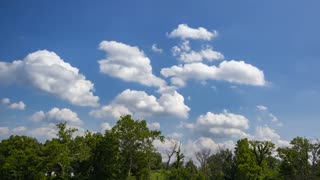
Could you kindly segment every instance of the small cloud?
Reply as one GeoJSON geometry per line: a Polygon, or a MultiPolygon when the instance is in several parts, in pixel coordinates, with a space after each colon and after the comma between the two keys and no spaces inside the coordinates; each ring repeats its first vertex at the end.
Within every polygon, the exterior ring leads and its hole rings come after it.
{"type": "Polygon", "coordinates": [[[25,102],[19,101],[20,102],[10,104],[11,100],[8,98],[3,98],[1,101],[3,105],[6,105],[9,109],[24,110],[26,106],[24,103],[25,102]]]}
{"type": "Polygon", "coordinates": [[[22,101],[17,102],[19,103],[13,103],[8,107],[11,109],[24,110],[26,106],[22,101]]]}
{"type": "Polygon", "coordinates": [[[164,50],[158,47],[157,48],[157,44],[153,44],[151,49],[153,49],[151,50],[157,53],[162,53],[163,51],[164,50]]]}
{"type": "Polygon", "coordinates": [[[217,31],[213,31],[211,32],[206,29],[202,27],[194,28],[189,27],[187,24],[179,24],[178,27],[168,34],[168,37],[171,38],[179,38],[184,40],[188,39],[203,40],[209,41],[214,38],[218,36],[218,32],[217,31]]]}
{"type": "Polygon", "coordinates": [[[269,108],[263,105],[258,105],[256,106],[258,110],[263,111],[267,111],[268,109],[269,108]]]}
{"type": "Polygon", "coordinates": [[[100,126],[102,131],[103,132],[107,130],[110,130],[112,128],[108,122],[104,122],[106,123],[102,123],[100,126]]]}
{"type": "Polygon", "coordinates": [[[8,98],[3,98],[2,100],[2,104],[9,104],[10,103],[10,99],[8,98]]]}
{"type": "Polygon", "coordinates": [[[79,118],[77,113],[67,108],[60,109],[55,107],[51,109],[51,110],[47,112],[39,111],[33,114],[30,118],[32,121],[37,122],[44,120],[46,120],[49,122],[55,123],[60,122],[67,122],[71,125],[77,126],[82,124],[83,123],[80,118],[79,118]]]}
{"type": "Polygon", "coordinates": [[[31,122],[32,121],[37,122],[43,121],[41,120],[45,119],[46,115],[43,111],[39,111],[35,113],[30,117],[31,122]]]}

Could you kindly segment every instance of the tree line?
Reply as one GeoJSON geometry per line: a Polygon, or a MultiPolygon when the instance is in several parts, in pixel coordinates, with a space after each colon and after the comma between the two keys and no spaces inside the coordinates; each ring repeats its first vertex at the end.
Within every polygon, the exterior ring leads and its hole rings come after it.
{"type": "Polygon", "coordinates": [[[234,149],[220,148],[216,151],[208,149],[203,149],[195,153],[197,162],[186,158],[181,149],[180,143],[172,141],[173,146],[166,150],[167,157],[165,163],[160,153],[154,148],[153,141],[158,140],[163,142],[165,138],[159,130],[149,130],[145,120],[135,120],[129,115],[120,118],[116,125],[102,134],[87,131],[83,136],[73,136],[77,129],[67,127],[67,123],[61,123],[57,125],[58,130],[57,137],[42,143],[31,137],[14,135],[0,142],[0,178],[4,180],[65,179],[94,179],[127,180],[131,179],[148,180],[225,180],[245,180],[280,179],[289,180],[320,179],[320,141],[311,141],[302,137],[297,137],[293,139],[288,147],[276,148],[274,143],[269,141],[260,141],[245,139],[238,140],[234,149]]]}

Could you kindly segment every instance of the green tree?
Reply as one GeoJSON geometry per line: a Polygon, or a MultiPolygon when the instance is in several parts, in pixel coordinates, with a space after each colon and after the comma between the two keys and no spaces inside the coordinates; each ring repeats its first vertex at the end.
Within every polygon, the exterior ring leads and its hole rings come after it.
{"type": "Polygon", "coordinates": [[[93,171],[92,172],[91,179],[110,179],[108,180],[124,179],[126,176],[126,174],[121,174],[121,167],[122,159],[120,153],[120,149],[119,145],[118,138],[115,136],[109,131],[105,131],[105,133],[103,137],[99,134],[95,135],[96,137],[95,136],[96,145],[93,151],[94,152],[92,156],[93,171]]]}
{"type": "Polygon", "coordinates": [[[71,128],[67,128],[67,126],[66,122],[64,123],[57,124],[58,131],[57,136],[57,138],[53,138],[51,141],[47,140],[44,145],[43,148],[42,154],[44,157],[43,165],[46,169],[46,173],[49,179],[50,179],[52,174],[54,174],[55,179],[67,179],[71,177],[73,172],[72,165],[71,167],[72,162],[76,159],[76,152],[72,151],[73,135],[77,130],[78,129],[71,128]]]}
{"type": "Polygon", "coordinates": [[[262,177],[266,179],[272,179],[277,178],[278,174],[278,171],[275,157],[272,156],[272,152],[274,151],[275,147],[275,146],[272,142],[268,141],[257,141],[253,140],[255,141],[250,141],[251,148],[253,152],[256,162],[256,163],[261,169],[260,175],[261,179],[262,177]]]}
{"type": "Polygon", "coordinates": [[[278,152],[279,156],[282,160],[280,167],[280,172],[281,176],[285,179],[309,179],[310,171],[309,154],[311,151],[311,145],[308,139],[300,137],[296,137],[290,142],[291,146],[291,147],[282,148],[278,148],[278,152]]]}
{"type": "Polygon", "coordinates": [[[250,144],[249,140],[246,138],[244,139],[238,140],[235,149],[235,157],[236,173],[236,177],[241,180],[243,179],[247,180],[248,179],[261,179],[261,167],[259,167],[256,163],[255,157],[253,152],[250,148],[250,144]]]}
{"type": "Polygon", "coordinates": [[[129,114],[120,118],[116,125],[112,128],[111,133],[113,135],[118,139],[120,155],[122,159],[121,167],[121,174],[126,174],[127,177],[134,176],[138,178],[145,176],[150,176],[150,167],[151,169],[150,162],[151,155],[155,151],[154,147],[152,143],[155,139],[160,139],[162,142],[164,137],[162,136],[160,131],[156,130],[148,130],[147,124],[145,120],[133,120],[129,114]]]}
{"type": "Polygon", "coordinates": [[[216,153],[212,155],[208,158],[209,176],[210,179],[219,180],[230,180],[234,178],[234,166],[233,155],[231,151],[229,149],[219,148],[219,149],[216,153]]]}
{"type": "Polygon", "coordinates": [[[10,136],[10,138],[6,140],[2,140],[0,144],[0,177],[5,180],[18,179],[18,180],[23,179],[39,179],[44,176],[44,173],[41,164],[40,165],[41,159],[40,155],[41,149],[41,145],[36,139],[25,136],[10,136]]]}

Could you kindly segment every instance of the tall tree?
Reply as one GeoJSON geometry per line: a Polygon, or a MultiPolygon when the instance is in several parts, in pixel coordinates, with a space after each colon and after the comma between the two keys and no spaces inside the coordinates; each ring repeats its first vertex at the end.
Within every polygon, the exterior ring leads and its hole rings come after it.
{"type": "Polygon", "coordinates": [[[209,174],[209,178],[211,179],[220,180],[229,180],[234,179],[234,164],[232,151],[228,150],[230,149],[219,148],[217,152],[216,153],[211,155],[208,159],[209,174]]]}
{"type": "Polygon", "coordinates": [[[153,141],[156,139],[160,139],[162,142],[164,137],[162,136],[160,131],[156,130],[148,130],[147,124],[145,120],[133,120],[129,114],[120,118],[116,125],[112,128],[111,133],[113,135],[118,139],[120,154],[123,159],[122,166],[122,173],[125,174],[129,177],[132,175],[138,178],[142,176],[146,176],[150,175],[148,171],[149,167],[148,166],[148,162],[150,157],[149,153],[154,152],[153,141]]]}
{"type": "Polygon", "coordinates": [[[257,179],[261,178],[261,169],[256,163],[255,157],[253,152],[250,148],[250,144],[249,140],[246,138],[244,139],[238,140],[235,149],[235,157],[236,173],[236,177],[241,180],[244,179],[257,179]]]}
{"type": "Polygon", "coordinates": [[[282,148],[278,148],[278,152],[279,156],[282,160],[280,168],[280,172],[283,178],[288,179],[308,179],[310,174],[310,167],[309,158],[310,158],[309,154],[311,151],[311,145],[308,139],[300,137],[296,137],[290,142],[291,146],[291,147],[282,148]]]}

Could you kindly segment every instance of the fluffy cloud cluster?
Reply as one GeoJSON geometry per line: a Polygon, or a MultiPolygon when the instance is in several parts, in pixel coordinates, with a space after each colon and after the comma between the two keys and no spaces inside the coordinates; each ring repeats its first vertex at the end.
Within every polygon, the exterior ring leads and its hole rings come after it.
{"type": "Polygon", "coordinates": [[[202,27],[196,28],[192,28],[190,27],[186,24],[179,24],[178,27],[168,34],[168,37],[173,38],[179,38],[184,40],[187,39],[208,40],[206,41],[208,41],[212,39],[218,35],[218,33],[217,31],[213,31],[211,32],[206,29],[202,27]]]}
{"type": "Polygon", "coordinates": [[[248,135],[243,130],[248,129],[249,125],[249,120],[245,117],[241,115],[225,112],[224,112],[220,114],[215,114],[210,112],[206,112],[208,113],[204,115],[200,115],[196,123],[196,128],[201,131],[212,137],[229,138],[234,138],[245,137],[248,135]]]}
{"type": "Polygon", "coordinates": [[[194,132],[203,136],[221,139],[236,138],[241,138],[248,137],[248,134],[243,131],[249,128],[249,120],[245,117],[241,115],[230,113],[226,111],[224,112],[219,114],[211,113],[213,112],[208,112],[204,115],[200,115],[197,120],[196,123],[182,123],[181,122],[180,127],[185,128],[192,129],[194,132]]]}
{"type": "Polygon", "coordinates": [[[4,105],[8,105],[6,106],[10,109],[23,110],[24,110],[26,106],[24,103],[25,102],[20,101],[15,103],[11,103],[10,105],[10,101],[11,102],[9,98],[3,98],[2,100],[2,104],[4,105]]]}
{"type": "Polygon", "coordinates": [[[22,60],[13,61],[12,63],[0,62],[0,82],[7,83],[19,83],[29,85],[29,84],[38,89],[49,94],[52,94],[64,100],[66,100],[73,104],[83,106],[98,106],[99,97],[93,95],[94,87],[93,82],[86,80],[85,76],[79,73],[79,69],[73,67],[62,59],[56,54],[54,52],[50,52],[46,50],[41,50],[30,54],[22,60]]]}
{"type": "Polygon", "coordinates": [[[58,132],[57,127],[56,129],[56,124],[52,123],[49,123],[49,124],[42,126],[38,128],[36,128],[31,131],[31,135],[38,138],[40,137],[40,139],[48,139],[55,138],[58,132]]]}
{"type": "Polygon", "coordinates": [[[27,128],[23,126],[20,126],[16,127],[12,129],[11,129],[8,127],[0,127],[0,138],[6,137],[7,136],[11,134],[17,135],[21,135],[25,133],[27,129],[27,128]]]}
{"type": "Polygon", "coordinates": [[[41,121],[46,120],[49,122],[55,123],[60,122],[66,122],[71,125],[78,126],[82,124],[82,122],[78,116],[78,114],[69,109],[65,108],[61,109],[54,107],[56,108],[53,108],[49,111],[47,112],[39,111],[35,113],[31,116],[31,120],[37,122],[41,121]]]}
{"type": "Polygon", "coordinates": [[[243,61],[237,61],[231,60],[233,61],[224,61],[220,63],[218,67],[213,65],[214,66],[209,66],[205,64],[201,63],[194,63],[176,66],[173,66],[169,68],[163,68],[160,73],[165,77],[170,77],[172,84],[180,87],[185,85],[187,80],[192,79],[204,81],[209,80],[220,80],[227,81],[233,83],[252,85],[258,86],[262,86],[266,84],[263,71],[259,70],[258,68],[246,63],[243,61]]]}
{"type": "Polygon", "coordinates": [[[209,61],[209,62],[223,59],[224,57],[222,53],[218,52],[213,50],[211,46],[206,46],[208,47],[203,48],[199,51],[197,51],[191,50],[190,43],[189,41],[184,41],[179,45],[181,46],[174,46],[172,49],[172,51],[173,55],[178,57],[178,60],[183,63],[188,63],[201,62],[205,60],[209,61]]]}
{"type": "Polygon", "coordinates": [[[289,142],[285,140],[282,140],[279,134],[277,134],[275,130],[270,128],[271,127],[265,126],[261,126],[263,127],[258,126],[260,127],[256,127],[255,132],[254,139],[258,140],[267,141],[271,141],[277,145],[275,146],[281,147],[285,147],[289,146],[289,142]]]}
{"type": "Polygon", "coordinates": [[[101,107],[100,109],[94,110],[90,112],[90,116],[91,115],[97,118],[107,117],[110,116],[116,119],[125,114],[130,114],[138,118],[142,118],[149,117],[153,115],[170,115],[181,118],[188,118],[188,112],[190,108],[184,104],[184,97],[178,93],[179,92],[174,91],[170,93],[165,93],[161,95],[158,99],[153,95],[149,95],[143,91],[137,91],[128,89],[116,96],[116,98],[109,105],[101,107]]]}
{"type": "Polygon", "coordinates": [[[100,60],[99,63],[100,68],[100,72],[107,74],[113,77],[119,78],[125,81],[132,82],[136,82],[142,84],[142,85],[159,87],[166,85],[165,81],[153,75],[152,71],[152,67],[150,64],[150,59],[145,55],[143,51],[140,51],[138,47],[132,46],[118,42],[114,41],[102,41],[99,46],[101,50],[104,50],[107,54],[106,59],[100,60]]]}
{"type": "Polygon", "coordinates": [[[251,85],[258,86],[264,86],[266,83],[263,71],[252,65],[248,64],[243,61],[236,61],[234,60],[221,62],[218,66],[213,65],[211,66],[203,63],[204,60],[211,62],[212,61],[223,60],[225,56],[221,53],[213,50],[211,46],[209,45],[204,46],[200,51],[195,51],[191,49],[190,43],[188,39],[203,40],[209,41],[218,34],[216,31],[210,32],[203,28],[194,29],[189,27],[185,24],[180,24],[177,29],[175,29],[168,35],[171,39],[177,37],[182,39],[182,43],[178,46],[174,46],[172,49],[173,56],[177,57],[180,62],[185,64],[180,65],[176,65],[168,68],[162,68],[161,73],[165,78],[170,78],[172,85],[180,87],[185,86],[187,80],[190,79],[198,80],[204,82],[207,80],[217,80],[226,81],[232,83],[251,85]]]}

